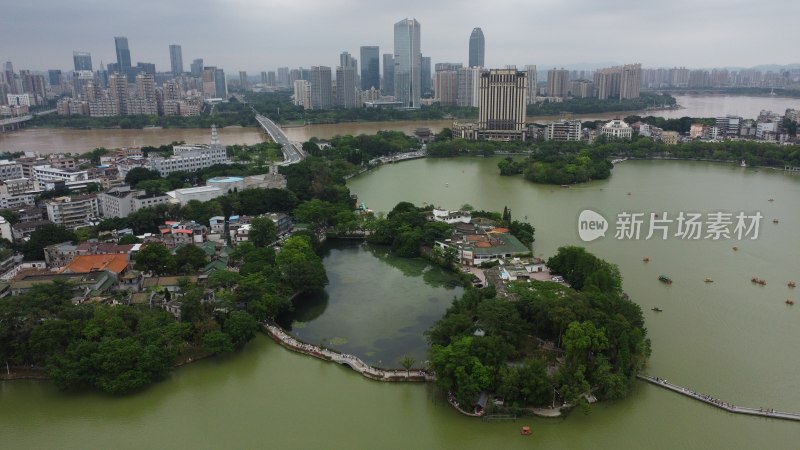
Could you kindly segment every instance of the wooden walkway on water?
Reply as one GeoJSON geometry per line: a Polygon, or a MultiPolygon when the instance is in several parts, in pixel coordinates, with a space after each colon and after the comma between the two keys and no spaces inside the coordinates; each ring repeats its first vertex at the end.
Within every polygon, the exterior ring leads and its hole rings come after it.
{"type": "Polygon", "coordinates": [[[800,421],[800,414],[786,412],[782,412],[769,408],[757,408],[738,406],[715,398],[704,394],[698,393],[687,388],[673,384],[664,379],[640,374],[638,378],[660,387],[664,388],[702,402],[732,413],[771,418],[795,421],[800,421]]]}

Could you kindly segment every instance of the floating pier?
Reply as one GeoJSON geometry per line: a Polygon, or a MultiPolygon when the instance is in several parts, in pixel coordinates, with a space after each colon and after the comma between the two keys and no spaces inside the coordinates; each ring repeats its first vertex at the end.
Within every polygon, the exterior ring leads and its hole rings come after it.
{"type": "Polygon", "coordinates": [[[800,414],[779,411],[769,408],[757,408],[738,406],[715,398],[704,394],[698,393],[687,388],[673,384],[664,379],[640,374],[636,376],[642,380],[663,388],[680,394],[732,413],[771,418],[795,421],[800,421],[800,414]]]}

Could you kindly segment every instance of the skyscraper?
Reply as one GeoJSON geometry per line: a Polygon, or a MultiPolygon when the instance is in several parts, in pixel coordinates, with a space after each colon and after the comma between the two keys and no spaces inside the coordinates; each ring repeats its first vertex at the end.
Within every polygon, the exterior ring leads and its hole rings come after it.
{"type": "Polygon", "coordinates": [[[454,106],[457,104],[458,88],[458,73],[455,71],[446,70],[448,71],[440,71],[436,72],[435,83],[435,88],[436,98],[442,106],[454,106]]]}
{"type": "Polygon", "coordinates": [[[528,77],[527,102],[529,104],[534,104],[537,93],[537,81],[538,83],[537,66],[535,65],[526,65],[525,68],[528,77]]]}
{"type": "Polygon", "coordinates": [[[383,54],[383,83],[381,87],[384,94],[387,95],[394,95],[394,59],[392,54],[383,54]]]}
{"type": "Polygon", "coordinates": [[[191,73],[192,77],[201,77],[203,73],[203,67],[204,62],[202,58],[197,58],[199,59],[194,59],[192,63],[191,64],[191,73]]]}
{"type": "Polygon", "coordinates": [[[548,70],[548,83],[547,88],[548,92],[548,96],[565,98],[568,96],[569,82],[569,71],[564,69],[557,69],[548,70]]]}
{"type": "Polygon", "coordinates": [[[114,37],[117,61],[117,70],[127,76],[129,81],[133,81],[134,77],[133,71],[131,69],[131,58],[128,41],[127,37],[114,37]]]}
{"type": "Polygon", "coordinates": [[[245,90],[249,87],[249,83],[246,71],[239,71],[239,79],[240,89],[245,90]]]}
{"type": "Polygon", "coordinates": [[[290,86],[289,81],[289,67],[279,67],[277,73],[277,78],[278,86],[284,88],[290,86]]]}
{"type": "Polygon", "coordinates": [[[361,61],[360,65],[361,81],[361,90],[367,91],[371,88],[380,89],[380,65],[379,46],[362,46],[360,49],[360,57],[361,61]]]}
{"type": "Polygon", "coordinates": [[[343,108],[353,108],[358,106],[358,99],[356,93],[356,68],[352,66],[341,66],[337,67],[336,76],[336,85],[337,89],[336,93],[337,101],[337,106],[343,108]]]}
{"type": "Polygon", "coordinates": [[[331,108],[333,103],[332,98],[332,91],[331,68],[324,66],[313,66],[310,71],[311,97],[311,105],[313,109],[327,109],[331,108]]]}
{"type": "Polygon", "coordinates": [[[120,73],[114,74],[109,77],[110,90],[109,94],[114,103],[115,115],[128,115],[128,84],[127,75],[120,73]]]}
{"type": "Polygon", "coordinates": [[[92,68],[91,54],[89,52],[85,52],[73,51],[74,69],[76,71],[86,70],[90,71],[94,70],[92,68]]]}
{"type": "Polygon", "coordinates": [[[480,98],[478,128],[478,138],[508,140],[524,140],[526,135],[526,111],[527,79],[526,72],[513,69],[501,69],[481,72],[480,82],[480,98]]]}
{"type": "Polygon", "coordinates": [[[479,107],[479,95],[481,68],[473,67],[457,69],[458,77],[458,106],[469,107],[479,107]]]}
{"type": "Polygon", "coordinates": [[[169,49],[171,66],[171,71],[173,75],[177,76],[183,73],[183,69],[182,50],[181,45],[173,44],[169,45],[169,49]]]}
{"type": "Polygon", "coordinates": [[[421,52],[420,23],[414,19],[404,19],[394,24],[394,71],[395,97],[404,107],[413,108],[420,108],[421,88],[421,52]]]}
{"type": "Polygon", "coordinates": [[[420,71],[421,75],[421,94],[426,95],[430,93],[432,88],[431,83],[432,83],[431,68],[431,57],[427,57],[421,56],[421,67],[420,71]]]}
{"type": "Polygon", "coordinates": [[[216,96],[223,99],[227,98],[227,84],[225,74],[223,68],[216,68],[214,77],[216,92],[216,96]]]}
{"type": "Polygon", "coordinates": [[[477,27],[473,29],[469,39],[469,67],[484,67],[485,53],[485,39],[481,28],[477,27]]]}

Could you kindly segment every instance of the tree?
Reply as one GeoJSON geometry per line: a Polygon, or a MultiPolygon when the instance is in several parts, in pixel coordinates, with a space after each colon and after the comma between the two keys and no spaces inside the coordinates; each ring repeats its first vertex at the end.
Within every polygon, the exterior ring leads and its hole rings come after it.
{"type": "Polygon", "coordinates": [[[139,252],[135,255],[136,268],[141,271],[150,272],[157,275],[164,275],[176,273],[177,266],[175,258],[165,246],[159,243],[150,243],[143,246],[139,252]]]}
{"type": "Polygon", "coordinates": [[[322,288],[328,281],[321,259],[314,253],[309,239],[304,236],[293,236],[285,241],[281,250],[275,258],[283,280],[296,291],[304,291],[322,288]]]}
{"type": "Polygon", "coordinates": [[[28,241],[23,246],[24,260],[40,260],[44,259],[44,248],[50,245],[69,241],[72,242],[77,240],[75,233],[57,225],[46,225],[39,228],[32,233],[28,241]]]}
{"type": "Polygon", "coordinates": [[[255,337],[258,326],[256,319],[246,312],[242,311],[233,311],[228,315],[223,324],[223,331],[230,336],[232,342],[235,347],[240,348],[255,337]]]}
{"type": "Polygon", "coordinates": [[[250,227],[251,225],[249,236],[251,242],[257,247],[264,247],[276,241],[277,237],[277,227],[272,219],[268,217],[258,217],[251,220],[250,227]]]}
{"type": "Polygon", "coordinates": [[[118,242],[119,245],[123,245],[136,244],[143,242],[137,236],[130,234],[132,235],[126,235],[120,238],[118,242]]]}
{"type": "Polygon", "coordinates": [[[187,274],[195,272],[204,266],[207,261],[205,252],[198,247],[192,244],[188,244],[178,248],[175,254],[175,263],[177,268],[183,273],[187,274]]]}
{"type": "Polygon", "coordinates": [[[4,210],[0,210],[0,217],[2,217],[12,225],[18,222],[19,219],[17,214],[13,211],[6,209],[2,209],[4,210]]]}
{"type": "Polygon", "coordinates": [[[125,178],[125,182],[132,187],[138,185],[140,181],[147,180],[157,180],[161,178],[161,176],[159,172],[155,170],[151,170],[143,167],[137,167],[132,169],[126,174],[125,178]]]}
{"type": "Polygon", "coordinates": [[[409,374],[410,368],[414,365],[416,361],[413,357],[408,354],[406,354],[400,358],[399,362],[401,366],[401,367],[405,368],[407,372],[407,377],[409,374]]]}
{"type": "Polygon", "coordinates": [[[212,331],[205,334],[202,339],[203,343],[203,348],[208,352],[216,354],[233,352],[235,348],[229,335],[221,331],[215,330],[217,331],[212,331]]]}

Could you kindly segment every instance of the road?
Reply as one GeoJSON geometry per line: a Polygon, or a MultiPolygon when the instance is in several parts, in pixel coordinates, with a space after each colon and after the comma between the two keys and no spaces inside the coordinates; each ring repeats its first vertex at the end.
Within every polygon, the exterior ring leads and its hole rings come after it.
{"type": "Polygon", "coordinates": [[[298,163],[307,157],[306,153],[302,149],[301,144],[292,142],[288,138],[278,126],[268,118],[259,114],[254,108],[253,110],[256,115],[256,119],[260,125],[267,133],[273,141],[280,145],[284,156],[284,161],[279,165],[290,165],[298,163]]]}

